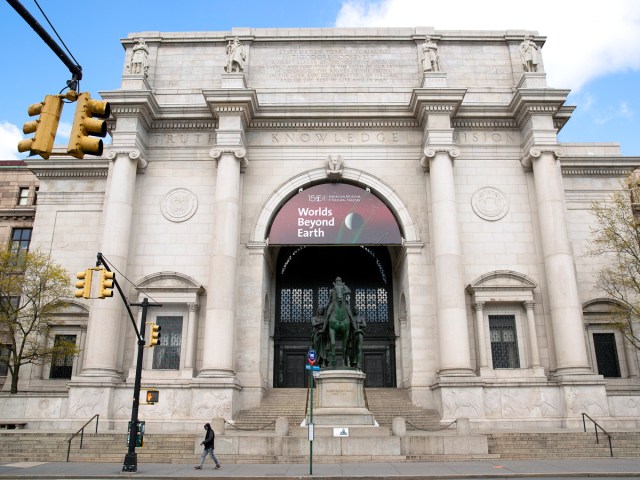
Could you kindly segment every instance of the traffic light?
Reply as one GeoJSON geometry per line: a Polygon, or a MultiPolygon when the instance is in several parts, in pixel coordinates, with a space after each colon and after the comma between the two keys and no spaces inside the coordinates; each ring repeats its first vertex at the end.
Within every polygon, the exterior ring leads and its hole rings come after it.
{"type": "Polygon", "coordinates": [[[75,285],[77,289],[74,295],[78,298],[82,297],[89,300],[91,294],[92,278],[92,269],[87,269],[87,270],[80,272],[76,274],[78,280],[75,285]]]}
{"type": "Polygon", "coordinates": [[[146,403],[152,405],[158,402],[159,402],[159,391],[157,390],[148,390],[146,394],[146,403]]]}
{"type": "Polygon", "coordinates": [[[103,144],[101,140],[91,136],[105,137],[107,132],[106,120],[110,115],[110,105],[107,101],[92,100],[90,94],[86,92],[78,94],[77,103],[74,119],[67,151],[67,153],[79,159],[83,158],[85,154],[101,156],[103,151],[103,144]]]}
{"type": "Polygon", "coordinates": [[[149,338],[149,347],[153,347],[157,345],[160,345],[160,341],[161,333],[160,335],[161,327],[162,326],[155,324],[151,324],[151,330],[149,338]]]}
{"type": "Polygon", "coordinates": [[[28,134],[34,133],[34,137],[22,140],[18,143],[18,152],[24,152],[29,151],[31,155],[37,154],[46,159],[48,159],[51,154],[63,106],[62,97],[57,95],[46,95],[44,101],[39,103],[33,104],[28,107],[28,116],[34,116],[39,115],[39,119],[25,123],[23,127],[23,133],[28,134]]]}
{"type": "Polygon", "coordinates": [[[99,298],[103,299],[106,297],[113,297],[113,290],[112,290],[114,283],[114,273],[106,270],[107,269],[101,269],[100,279],[99,294],[99,298]]]}

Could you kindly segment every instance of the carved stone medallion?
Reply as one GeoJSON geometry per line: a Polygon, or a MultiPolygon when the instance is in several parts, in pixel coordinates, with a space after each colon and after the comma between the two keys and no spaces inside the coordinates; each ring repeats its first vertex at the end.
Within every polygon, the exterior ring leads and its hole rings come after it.
{"type": "Polygon", "coordinates": [[[185,188],[176,188],[167,193],[163,200],[161,207],[162,213],[164,217],[173,222],[182,222],[187,220],[193,216],[197,209],[198,204],[196,196],[189,190],[185,188]]]}
{"type": "Polygon", "coordinates": [[[473,210],[479,217],[489,221],[496,221],[502,219],[508,211],[508,203],[506,198],[500,190],[492,187],[483,187],[474,193],[471,200],[473,210]]]}

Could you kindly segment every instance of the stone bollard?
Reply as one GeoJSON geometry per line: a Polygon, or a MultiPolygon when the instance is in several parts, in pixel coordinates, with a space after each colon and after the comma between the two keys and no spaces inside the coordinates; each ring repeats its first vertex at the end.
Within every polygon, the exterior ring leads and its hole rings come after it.
{"type": "Polygon", "coordinates": [[[276,436],[282,436],[280,437],[288,436],[289,432],[289,422],[287,418],[285,417],[278,417],[276,420],[275,426],[275,430],[276,436]]]}
{"type": "Polygon", "coordinates": [[[216,417],[212,419],[211,424],[213,430],[216,435],[223,435],[225,432],[225,419],[222,417],[216,417]]]}
{"type": "Polygon", "coordinates": [[[399,417],[395,417],[392,421],[392,432],[393,436],[405,436],[406,434],[406,423],[404,418],[399,417]]]}
{"type": "Polygon", "coordinates": [[[458,435],[469,436],[470,434],[470,425],[469,418],[458,418],[456,421],[456,425],[457,433],[458,435]]]}

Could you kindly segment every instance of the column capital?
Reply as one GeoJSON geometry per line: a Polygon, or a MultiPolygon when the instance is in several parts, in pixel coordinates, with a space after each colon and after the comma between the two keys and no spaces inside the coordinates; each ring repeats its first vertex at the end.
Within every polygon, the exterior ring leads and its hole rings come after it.
{"type": "Polygon", "coordinates": [[[527,300],[522,302],[523,308],[526,310],[533,310],[535,306],[535,302],[531,300],[527,300]]]}
{"type": "Polygon", "coordinates": [[[144,169],[148,166],[148,162],[145,158],[143,152],[139,149],[134,147],[126,148],[121,147],[119,148],[112,148],[107,152],[106,157],[110,160],[115,160],[119,156],[127,155],[130,159],[138,161],[138,166],[140,169],[144,169]]]}
{"type": "Polygon", "coordinates": [[[188,311],[191,312],[197,312],[199,309],[199,304],[195,303],[187,303],[188,311]]]}
{"type": "Polygon", "coordinates": [[[521,164],[527,169],[531,168],[533,164],[533,160],[540,158],[543,154],[547,154],[552,155],[555,160],[565,155],[565,152],[563,148],[557,145],[535,145],[530,147],[528,151],[521,160],[521,164]]]}
{"type": "Polygon", "coordinates": [[[435,158],[437,154],[442,153],[448,155],[451,161],[453,166],[455,158],[457,158],[460,154],[460,150],[457,146],[453,145],[429,145],[424,148],[422,157],[420,161],[421,165],[425,171],[429,171],[429,160],[435,158]]]}
{"type": "Polygon", "coordinates": [[[246,155],[246,150],[244,147],[234,146],[229,146],[217,145],[210,150],[209,154],[214,160],[219,161],[223,154],[231,154],[240,160],[240,165],[241,171],[245,171],[248,166],[249,161],[246,155]]]}
{"type": "Polygon", "coordinates": [[[481,301],[478,301],[472,304],[473,311],[482,311],[484,308],[485,302],[481,301]]]}

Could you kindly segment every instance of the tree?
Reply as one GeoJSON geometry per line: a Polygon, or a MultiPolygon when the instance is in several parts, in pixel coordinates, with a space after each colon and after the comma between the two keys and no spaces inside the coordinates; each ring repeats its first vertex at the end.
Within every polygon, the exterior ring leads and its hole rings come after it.
{"type": "Polygon", "coordinates": [[[634,172],[622,184],[622,188],[611,195],[609,202],[593,203],[592,212],[596,218],[591,230],[591,244],[587,254],[591,256],[604,256],[605,260],[595,273],[597,286],[607,294],[609,298],[616,300],[612,313],[615,326],[635,348],[640,349],[640,335],[638,331],[640,316],[640,177],[634,172]]]}
{"type": "Polygon", "coordinates": [[[67,305],[66,299],[72,295],[68,272],[58,264],[52,261],[49,255],[38,251],[22,252],[18,255],[7,248],[0,247],[0,337],[9,344],[9,358],[0,358],[0,364],[7,365],[11,378],[11,394],[17,393],[20,368],[27,364],[42,364],[52,359],[70,355],[77,355],[78,351],[75,343],[59,338],[55,342],[52,336],[51,321],[53,316],[67,305]]]}

